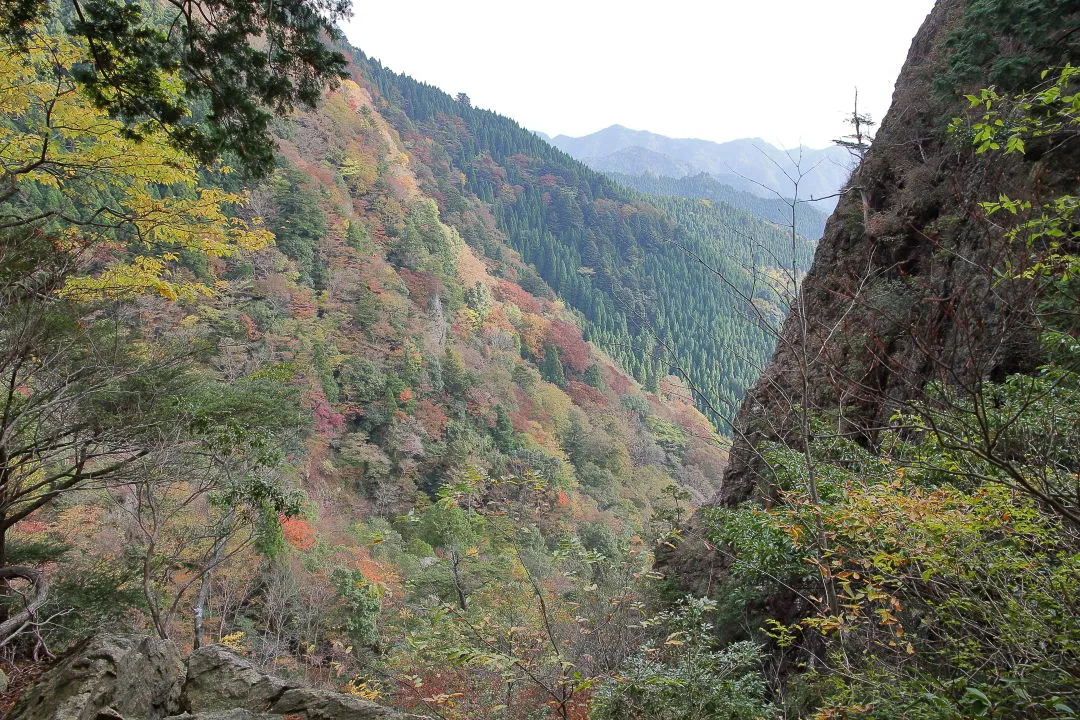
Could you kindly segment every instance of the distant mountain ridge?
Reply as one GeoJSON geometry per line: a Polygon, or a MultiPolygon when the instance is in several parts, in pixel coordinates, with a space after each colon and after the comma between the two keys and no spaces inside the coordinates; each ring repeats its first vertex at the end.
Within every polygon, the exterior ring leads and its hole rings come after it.
{"type": "Polygon", "coordinates": [[[822,198],[817,204],[823,212],[831,211],[836,203],[835,195],[847,181],[850,171],[850,158],[844,149],[837,146],[821,149],[801,147],[789,150],[780,149],[761,139],[743,139],[720,143],[698,139],[676,139],[646,131],[632,130],[618,124],[577,139],[561,134],[551,139],[552,144],[592,168],[602,172],[679,178],[704,172],[737,189],[770,198],[772,190],[787,198],[795,195],[795,188],[785,173],[794,175],[798,167],[805,173],[799,185],[799,199],[822,198]]]}
{"type": "MultiPolygon", "coordinates": [[[[681,177],[657,176],[650,174],[630,174],[610,172],[606,174],[621,185],[652,195],[693,199],[711,202],[721,202],[752,214],[782,228],[790,228],[792,221],[792,210],[790,201],[774,197],[766,198],[734,188],[705,173],[681,177]]],[[[814,242],[822,237],[827,216],[811,203],[797,203],[795,210],[795,222],[796,232],[805,239],[814,242]]]]}

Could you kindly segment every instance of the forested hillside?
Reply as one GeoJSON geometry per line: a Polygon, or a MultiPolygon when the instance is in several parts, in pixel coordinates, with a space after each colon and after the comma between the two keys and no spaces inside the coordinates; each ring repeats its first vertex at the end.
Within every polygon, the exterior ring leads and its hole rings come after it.
{"type": "MultiPolygon", "coordinates": [[[[774,308],[779,304],[778,291],[790,274],[793,260],[790,232],[730,208],[701,211],[725,219],[682,224],[645,196],[630,192],[559,151],[506,117],[471,107],[466,97],[456,98],[367,60],[362,65],[387,116],[403,136],[412,158],[423,167],[421,189],[438,200],[442,215],[471,245],[497,261],[501,238],[539,272],[540,279],[524,276],[525,288],[543,294],[546,285],[584,318],[586,337],[601,347],[651,391],[666,374],[680,371],[699,390],[699,404],[722,428],[773,349],[775,328],[759,321],[758,303],[774,308]]],[[[793,262],[797,271],[807,268],[809,257],[800,247],[793,262]]]]}
{"type": "MultiPolygon", "coordinates": [[[[196,132],[211,136],[212,125],[187,130],[153,120],[132,133],[84,94],[73,69],[88,52],[81,35],[31,23],[2,47],[0,228],[0,373],[0,574],[6,582],[0,624],[4,660],[43,660],[88,633],[144,631],[172,640],[185,650],[220,641],[277,672],[439,718],[584,717],[592,687],[657,631],[644,625],[652,547],[713,491],[725,458],[714,429],[667,362],[631,348],[618,353],[649,382],[644,388],[597,346],[641,341],[650,326],[690,321],[663,308],[684,305],[651,279],[637,305],[650,319],[636,325],[618,300],[644,279],[645,250],[661,253],[673,283],[710,282],[667,243],[686,232],[659,211],[555,151],[493,115],[470,131],[455,114],[431,121],[443,135],[419,136],[394,97],[375,89],[390,76],[362,61],[314,107],[271,120],[276,153],[262,175],[200,160],[182,146],[196,132]],[[552,235],[596,244],[593,279],[575,245],[561,246],[552,235]],[[519,245],[569,299],[561,300],[511,245],[519,245]],[[455,156],[471,176],[449,172],[455,156]]],[[[753,379],[749,371],[723,367],[732,397],[753,379]]],[[[13,675],[35,670],[4,664],[13,675]]]]}
{"type": "Polygon", "coordinates": [[[132,2],[118,0],[0,3],[0,713],[9,718],[185,718],[415,716],[444,720],[1075,719],[1080,712],[1080,235],[1077,207],[1080,12],[1070,0],[941,0],[915,39],[889,114],[816,243],[812,215],[788,223],[783,206],[727,195],[703,177],[626,186],[591,170],[506,118],[393,72],[343,44],[335,26],[349,10],[342,0],[132,2]],[[721,428],[748,386],[727,452],[721,428]],[[199,691],[244,702],[194,707],[199,691]],[[120,674],[141,682],[117,695],[120,674]]]}

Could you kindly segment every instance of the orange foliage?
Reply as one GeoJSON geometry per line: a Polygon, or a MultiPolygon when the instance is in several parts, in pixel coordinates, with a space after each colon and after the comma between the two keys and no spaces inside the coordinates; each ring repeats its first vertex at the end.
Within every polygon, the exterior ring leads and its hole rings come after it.
{"type": "Polygon", "coordinates": [[[510,332],[515,332],[515,329],[503,310],[502,306],[496,305],[491,310],[485,319],[484,327],[490,329],[495,329],[510,332]]]}
{"type": "Polygon", "coordinates": [[[352,556],[349,563],[353,568],[361,571],[367,580],[372,583],[387,585],[396,583],[400,580],[391,567],[372,558],[370,553],[366,548],[360,547],[349,548],[349,554],[352,556]]]}
{"type": "Polygon", "coordinates": [[[569,381],[566,388],[566,392],[577,406],[585,406],[590,404],[604,406],[609,404],[607,397],[599,390],[582,382],[576,381],[569,381]]]}
{"type": "Polygon", "coordinates": [[[389,183],[390,187],[395,196],[404,199],[410,198],[414,196],[419,192],[415,181],[411,174],[403,171],[395,172],[390,178],[389,183]]]}
{"type": "Polygon", "coordinates": [[[472,287],[478,282],[486,284],[491,282],[492,278],[488,274],[486,266],[477,257],[468,245],[461,244],[457,252],[458,277],[463,287],[472,287]]]}
{"type": "Polygon", "coordinates": [[[501,301],[513,303],[525,313],[537,313],[541,311],[541,306],[537,298],[526,291],[520,285],[504,280],[499,280],[494,292],[495,297],[501,301]]]}
{"type": "Polygon", "coordinates": [[[535,401],[518,388],[515,388],[515,393],[520,409],[509,413],[509,418],[514,431],[526,436],[537,445],[558,452],[559,445],[553,431],[555,424],[553,417],[548,413],[535,401]]]}
{"type": "Polygon", "coordinates": [[[253,319],[245,313],[241,312],[239,316],[240,321],[244,325],[247,339],[250,340],[257,340],[260,335],[257,325],[253,319]]]}
{"type": "Polygon", "coordinates": [[[311,290],[306,288],[297,288],[292,293],[289,303],[289,310],[292,317],[301,320],[316,318],[317,308],[314,296],[311,290]]]}
{"type": "Polygon", "coordinates": [[[279,516],[283,534],[286,541],[295,548],[302,551],[310,550],[315,544],[317,540],[317,535],[314,529],[308,522],[298,517],[289,517],[279,516]]]}

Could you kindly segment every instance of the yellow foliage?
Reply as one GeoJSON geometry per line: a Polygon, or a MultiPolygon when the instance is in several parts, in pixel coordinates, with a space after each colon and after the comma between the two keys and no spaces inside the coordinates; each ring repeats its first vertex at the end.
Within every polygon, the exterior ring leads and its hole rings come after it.
{"type": "Polygon", "coordinates": [[[369,680],[365,680],[360,677],[357,677],[345,684],[344,688],[344,692],[350,695],[369,701],[378,701],[382,696],[381,688],[378,682],[369,680]]]}
{"type": "Polygon", "coordinates": [[[125,133],[123,124],[94,107],[72,78],[72,68],[86,57],[85,49],[66,37],[33,32],[25,50],[0,42],[0,113],[10,121],[0,124],[0,191],[16,196],[34,186],[54,189],[62,196],[60,207],[18,219],[52,233],[68,249],[78,253],[89,247],[119,247],[117,238],[123,238],[134,257],[115,264],[96,277],[73,280],[67,292],[78,297],[154,292],[170,299],[212,292],[204,285],[180,280],[168,270],[183,250],[221,259],[271,244],[272,234],[226,214],[227,206],[246,203],[244,195],[199,187],[198,168],[190,157],[171,146],[163,130],[148,123],[137,128],[138,140],[125,133]]]}
{"type": "Polygon", "coordinates": [[[245,645],[244,641],[245,633],[240,631],[223,636],[219,642],[222,645],[236,651],[241,651],[245,650],[245,645]]]}

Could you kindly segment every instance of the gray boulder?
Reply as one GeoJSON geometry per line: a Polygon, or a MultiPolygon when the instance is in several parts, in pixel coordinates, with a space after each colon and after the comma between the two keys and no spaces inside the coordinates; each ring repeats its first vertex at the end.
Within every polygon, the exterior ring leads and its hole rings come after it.
{"type": "Polygon", "coordinates": [[[83,641],[64,654],[32,687],[26,689],[7,720],[104,720],[109,717],[130,720],[159,720],[180,711],[179,702],[185,674],[179,652],[173,643],[146,636],[123,636],[99,635],[83,641]]]}
{"type": "Polygon", "coordinates": [[[281,720],[280,716],[276,715],[260,713],[256,713],[243,709],[231,709],[233,710],[216,711],[194,714],[187,714],[171,716],[165,720],[281,720]]]}
{"type": "Polygon", "coordinates": [[[255,712],[268,712],[287,690],[297,685],[262,672],[252,663],[220,645],[211,645],[196,650],[189,656],[187,678],[183,689],[182,707],[189,712],[196,713],[240,708],[255,712]]]}
{"type": "Polygon", "coordinates": [[[370,718],[401,718],[408,717],[377,704],[346,694],[308,688],[295,688],[286,691],[274,706],[274,712],[282,714],[304,713],[309,720],[366,720],[370,718]]]}
{"type": "MultiPolygon", "coordinates": [[[[368,720],[374,718],[399,719],[413,717],[346,694],[312,688],[263,673],[252,663],[221,645],[203,647],[191,654],[188,663],[188,674],[181,701],[182,707],[199,720],[218,720],[206,714],[239,708],[254,713],[271,713],[275,715],[303,715],[309,720],[368,720]]],[[[220,720],[246,720],[247,716],[235,716],[220,720]]]]}

